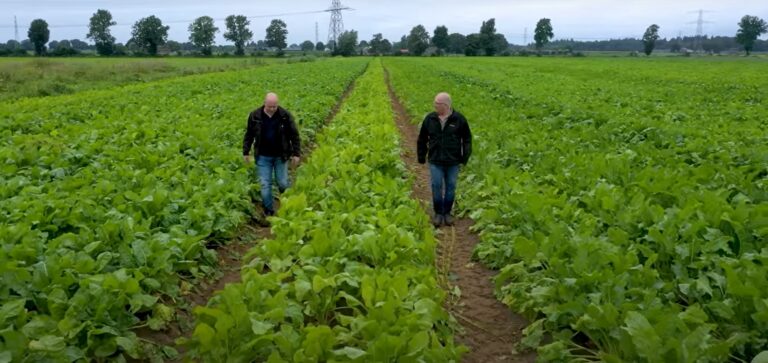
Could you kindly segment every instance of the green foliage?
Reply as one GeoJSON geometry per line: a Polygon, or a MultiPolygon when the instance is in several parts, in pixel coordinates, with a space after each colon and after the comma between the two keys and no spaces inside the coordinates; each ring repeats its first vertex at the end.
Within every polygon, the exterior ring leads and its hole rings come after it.
{"type": "Polygon", "coordinates": [[[441,25],[436,27],[433,33],[432,44],[436,47],[442,52],[446,50],[449,45],[449,41],[448,30],[446,26],[441,25]]]}
{"type": "Polygon", "coordinates": [[[165,44],[167,40],[169,26],[163,26],[161,20],[153,15],[142,19],[141,19],[134,24],[132,30],[132,37],[131,41],[150,55],[156,55],[158,46],[165,44]]]}
{"type": "Polygon", "coordinates": [[[481,55],[482,50],[482,38],[480,34],[476,33],[468,34],[465,39],[466,43],[464,50],[465,55],[470,56],[476,56],[481,55]]]}
{"type": "MultiPolygon", "coordinates": [[[[227,32],[224,33],[224,38],[235,43],[236,50],[235,55],[244,55],[244,49],[245,43],[251,40],[254,34],[248,29],[250,22],[245,15],[231,15],[226,17],[226,24],[227,32]]],[[[267,40],[269,43],[269,38],[267,40]]],[[[269,37],[269,30],[268,35],[269,37]]]]}
{"type": "Polygon", "coordinates": [[[536,46],[539,50],[546,44],[554,37],[553,28],[551,24],[551,20],[547,18],[541,18],[537,23],[534,32],[534,39],[536,46]]]}
{"type": "Polygon", "coordinates": [[[497,53],[498,49],[497,44],[498,46],[496,35],[495,20],[496,19],[492,18],[488,20],[483,22],[480,29],[478,42],[479,40],[478,48],[482,49],[486,56],[492,56],[497,53]]]}
{"type": "Polygon", "coordinates": [[[211,55],[211,48],[215,42],[215,34],[220,30],[216,27],[212,18],[208,16],[201,16],[196,19],[189,25],[188,30],[190,32],[189,41],[193,44],[205,55],[211,55]]]}
{"type": "Polygon", "coordinates": [[[373,54],[379,54],[377,55],[387,54],[392,52],[392,45],[388,39],[384,39],[382,33],[378,33],[373,35],[373,37],[369,43],[371,50],[370,52],[373,54]]]}
{"type": "Polygon", "coordinates": [[[449,36],[449,41],[448,52],[456,54],[464,54],[467,44],[466,36],[459,33],[451,33],[449,36]]]}
{"type": "Polygon", "coordinates": [[[738,24],[739,28],[736,35],[736,41],[744,46],[746,54],[749,55],[754,46],[755,40],[762,34],[768,32],[768,23],[764,20],[755,16],[745,15],[738,24]]]}
{"type": "Polygon", "coordinates": [[[45,99],[27,99],[0,104],[0,156],[4,160],[0,180],[0,261],[4,275],[0,282],[0,352],[9,351],[12,362],[32,361],[123,360],[143,355],[147,347],[130,330],[141,325],[160,330],[174,317],[166,302],[179,299],[186,291],[187,281],[211,275],[218,261],[215,251],[207,246],[225,243],[254,212],[251,197],[254,170],[244,167],[239,152],[246,116],[268,90],[281,90],[285,106],[294,111],[303,138],[310,141],[346,87],[366,65],[363,61],[349,61],[304,63],[190,77],[45,99]]]}
{"type": "Polygon", "coordinates": [[[48,41],[50,36],[50,31],[48,25],[46,21],[42,19],[36,19],[31,22],[30,27],[27,34],[29,39],[32,43],[34,47],[35,54],[39,56],[45,53],[46,50],[45,45],[48,41]]]}
{"type": "Polygon", "coordinates": [[[481,239],[474,256],[500,271],[496,278],[497,296],[511,308],[532,318],[524,343],[538,347],[541,361],[709,362],[746,361],[768,348],[768,250],[763,243],[768,235],[768,141],[762,129],[767,115],[764,101],[757,91],[768,86],[761,64],[745,61],[723,62],[719,60],[692,63],[685,59],[659,60],[651,70],[640,60],[617,60],[471,59],[441,59],[428,62],[403,58],[386,60],[393,85],[412,115],[422,115],[428,109],[436,88],[452,93],[455,107],[468,117],[477,141],[472,160],[461,174],[459,201],[464,213],[472,217],[481,239]],[[543,343],[545,333],[552,337],[551,343],[543,343]]]}
{"type": "Polygon", "coordinates": [[[108,56],[112,54],[114,50],[115,37],[111,35],[109,27],[116,25],[116,22],[114,21],[110,12],[103,9],[99,9],[91,16],[89,24],[89,31],[86,37],[94,41],[99,55],[108,56]]]}
{"type": "Polygon", "coordinates": [[[655,24],[651,24],[646,30],[644,34],[642,39],[644,46],[644,51],[647,56],[650,56],[653,51],[655,47],[655,43],[659,38],[658,32],[659,26],[655,24]]]}
{"type": "Polygon", "coordinates": [[[314,43],[308,40],[305,41],[300,44],[302,51],[310,51],[314,50],[315,46],[314,43]]]}
{"type": "Polygon", "coordinates": [[[286,41],[288,32],[286,23],[279,19],[273,19],[270,24],[266,29],[266,35],[265,39],[267,44],[267,46],[277,48],[279,51],[286,48],[287,44],[286,41]]]}
{"type": "Polygon", "coordinates": [[[412,29],[407,37],[407,47],[411,55],[421,56],[429,46],[430,38],[429,34],[426,30],[423,25],[417,25],[412,29]]]}
{"type": "Polygon", "coordinates": [[[250,261],[241,273],[242,282],[228,285],[204,307],[195,310],[198,320],[191,344],[194,355],[202,361],[284,361],[307,362],[331,361],[380,362],[456,362],[464,348],[454,346],[452,333],[455,323],[441,306],[444,296],[436,281],[434,235],[418,201],[411,198],[411,180],[402,177],[406,171],[400,159],[399,140],[390,109],[381,65],[377,62],[368,65],[368,72],[357,81],[355,88],[333,121],[318,138],[318,146],[297,172],[296,184],[284,194],[278,216],[271,218],[274,237],[261,243],[248,253],[250,261]]]}
{"type": "Polygon", "coordinates": [[[350,31],[345,31],[339,35],[338,42],[338,47],[334,50],[334,54],[338,55],[347,56],[351,56],[356,54],[357,38],[357,31],[352,30],[350,31]]]}

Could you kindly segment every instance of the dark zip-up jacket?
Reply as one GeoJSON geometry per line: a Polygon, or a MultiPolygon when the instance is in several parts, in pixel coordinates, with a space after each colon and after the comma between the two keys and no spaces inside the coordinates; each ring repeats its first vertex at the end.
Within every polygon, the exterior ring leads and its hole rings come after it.
{"type": "Polygon", "coordinates": [[[447,119],[444,127],[441,126],[439,118],[436,112],[432,112],[424,118],[418,138],[417,147],[418,163],[424,163],[428,160],[433,164],[450,166],[467,163],[472,151],[472,135],[467,121],[463,115],[454,109],[447,119]]]}
{"type": "MultiPolygon", "coordinates": [[[[275,114],[280,122],[278,129],[277,136],[280,140],[279,145],[281,149],[280,155],[285,161],[292,156],[300,156],[301,150],[299,133],[296,124],[292,115],[282,107],[278,106],[278,109],[275,114]]],[[[249,155],[252,145],[256,151],[255,155],[258,155],[259,143],[261,139],[261,135],[262,117],[266,116],[264,113],[264,107],[261,106],[249,114],[243,142],[243,155],[249,155]]]]}

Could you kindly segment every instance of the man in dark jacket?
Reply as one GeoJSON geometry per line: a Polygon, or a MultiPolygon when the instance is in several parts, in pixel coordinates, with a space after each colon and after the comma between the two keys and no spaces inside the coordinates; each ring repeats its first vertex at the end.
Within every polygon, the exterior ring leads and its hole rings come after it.
{"type": "Polygon", "coordinates": [[[454,223],[451,213],[455,197],[455,191],[460,164],[466,165],[471,154],[472,136],[467,121],[463,115],[452,109],[451,97],[446,93],[439,93],[434,100],[434,107],[435,111],[427,115],[422,124],[417,143],[418,162],[424,164],[428,159],[430,171],[434,214],[431,221],[437,228],[442,224],[450,226],[454,223]]]}
{"type": "Polygon", "coordinates": [[[287,163],[290,159],[294,164],[298,164],[300,160],[300,139],[296,124],[292,115],[286,110],[278,105],[279,100],[276,94],[268,93],[262,106],[251,112],[248,117],[247,126],[243,142],[243,157],[246,164],[251,164],[250,150],[253,145],[256,157],[257,173],[260,185],[262,201],[265,215],[269,216],[274,215],[273,199],[272,192],[273,175],[275,175],[280,193],[284,192],[290,185],[287,163]]]}

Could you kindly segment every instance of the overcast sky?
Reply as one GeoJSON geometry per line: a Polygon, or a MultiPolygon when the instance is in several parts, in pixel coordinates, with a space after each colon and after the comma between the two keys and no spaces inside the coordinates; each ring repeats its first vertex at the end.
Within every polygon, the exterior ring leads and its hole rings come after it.
{"type": "MultiPolygon", "coordinates": [[[[697,1],[681,0],[508,0],[431,1],[411,0],[394,0],[374,1],[342,0],[342,5],[353,8],[343,13],[344,30],[357,30],[359,40],[369,40],[375,32],[394,42],[409,32],[414,25],[423,24],[431,34],[437,25],[446,25],[450,33],[457,32],[464,34],[478,32],[482,21],[495,17],[497,31],[505,35],[509,43],[522,44],[527,30],[527,40],[531,43],[533,30],[538,19],[545,17],[552,19],[555,38],[573,38],[581,40],[591,40],[628,37],[641,37],[646,28],[653,23],[659,24],[661,37],[673,37],[679,35],[695,35],[699,9],[703,9],[704,34],[734,36],[739,19],[746,14],[758,16],[768,21],[768,0],[741,0],[729,1],[701,0],[697,1]]],[[[30,22],[39,17],[47,21],[51,30],[50,40],[75,39],[85,40],[89,19],[97,9],[109,10],[118,24],[111,29],[118,42],[125,43],[130,37],[131,25],[144,16],[154,15],[170,26],[169,39],[183,42],[188,41],[188,25],[194,18],[205,15],[215,18],[220,31],[217,37],[217,44],[229,43],[222,38],[225,17],[233,14],[250,16],[250,27],[256,41],[264,38],[266,28],[272,18],[280,18],[287,23],[289,44],[308,40],[315,41],[315,23],[319,30],[319,40],[325,42],[328,36],[330,13],[321,11],[330,7],[331,1],[290,0],[286,1],[190,0],[139,0],[103,1],[81,0],[0,0],[0,41],[14,39],[14,14],[18,20],[18,40],[25,39],[30,22]]]]}

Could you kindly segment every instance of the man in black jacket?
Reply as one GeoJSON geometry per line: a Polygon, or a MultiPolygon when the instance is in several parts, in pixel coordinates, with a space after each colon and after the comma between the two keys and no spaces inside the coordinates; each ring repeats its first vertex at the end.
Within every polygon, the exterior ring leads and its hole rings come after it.
{"type": "Polygon", "coordinates": [[[294,164],[298,164],[300,160],[300,139],[296,124],[292,115],[286,110],[278,105],[279,100],[276,94],[268,93],[262,106],[251,112],[248,117],[247,126],[243,142],[243,157],[246,164],[252,163],[250,153],[252,145],[256,152],[257,173],[260,185],[262,201],[265,215],[269,216],[274,215],[273,199],[272,192],[273,175],[275,175],[280,193],[284,192],[290,185],[287,163],[290,159],[294,164]]]}
{"type": "Polygon", "coordinates": [[[450,95],[446,93],[439,93],[434,100],[434,107],[435,111],[427,115],[422,124],[417,143],[418,162],[424,164],[428,159],[430,171],[434,214],[431,221],[437,228],[442,224],[453,225],[453,218],[451,213],[455,197],[455,191],[460,164],[466,165],[471,154],[472,136],[467,121],[463,115],[453,109],[450,95]]]}

